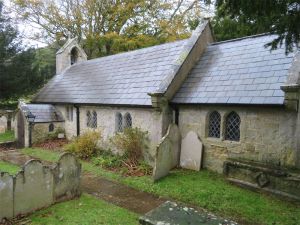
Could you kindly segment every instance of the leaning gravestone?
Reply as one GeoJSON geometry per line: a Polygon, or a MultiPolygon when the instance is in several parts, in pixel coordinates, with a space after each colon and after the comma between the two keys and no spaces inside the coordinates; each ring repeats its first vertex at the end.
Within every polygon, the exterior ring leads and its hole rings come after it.
{"type": "Polygon", "coordinates": [[[181,147],[180,166],[183,168],[199,171],[201,167],[203,145],[200,139],[196,133],[192,131],[189,131],[185,138],[183,140],[182,138],[181,147]]]}
{"type": "Polygon", "coordinates": [[[63,153],[60,157],[60,158],[56,166],[53,170],[54,176],[54,197],[56,202],[58,202],[64,200],[72,199],[76,197],[80,196],[81,192],[80,191],[80,183],[81,165],[77,159],[70,153],[63,153]]]}
{"type": "Polygon", "coordinates": [[[153,181],[156,181],[165,176],[168,175],[169,171],[177,166],[178,166],[179,162],[180,150],[180,143],[181,137],[179,129],[177,125],[175,124],[170,124],[167,133],[162,139],[162,140],[158,146],[157,146],[155,158],[155,163],[152,177],[153,181]]]}

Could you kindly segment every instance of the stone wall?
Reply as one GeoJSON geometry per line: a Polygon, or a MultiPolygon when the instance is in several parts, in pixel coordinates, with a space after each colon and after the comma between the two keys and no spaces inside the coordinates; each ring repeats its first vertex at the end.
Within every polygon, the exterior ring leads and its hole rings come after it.
{"type": "Polygon", "coordinates": [[[179,121],[179,128],[183,137],[191,130],[195,131],[199,136],[203,142],[204,146],[204,167],[220,172],[223,170],[223,162],[228,158],[234,158],[252,160],[271,164],[289,166],[295,166],[296,142],[295,134],[296,130],[296,123],[297,113],[294,111],[289,111],[279,107],[267,107],[259,106],[255,107],[243,106],[180,106],[179,121]],[[239,114],[241,120],[240,131],[240,141],[238,142],[224,140],[224,136],[225,116],[234,111],[239,114]],[[221,138],[211,138],[207,137],[208,129],[208,114],[216,109],[221,115],[221,138]]]}
{"type": "Polygon", "coordinates": [[[67,106],[65,105],[56,105],[55,107],[61,112],[65,120],[64,125],[65,130],[66,134],[66,136],[68,139],[72,139],[72,138],[77,136],[76,118],[76,109],[75,107],[71,107],[73,108],[73,120],[68,120],[67,117],[67,106]]]}
{"type": "Polygon", "coordinates": [[[43,166],[41,162],[37,160],[31,160],[26,163],[21,171],[16,176],[12,176],[7,173],[0,172],[0,224],[2,219],[15,217],[21,214],[26,214],[42,208],[47,207],[54,203],[80,196],[80,183],[81,165],[73,155],[69,153],[64,153],[60,158],[57,164],[53,167],[43,166]]]}
{"type": "Polygon", "coordinates": [[[73,48],[76,48],[78,55],[77,62],[87,61],[87,56],[84,51],[79,45],[76,38],[73,39],[69,39],[65,44],[56,54],[56,74],[60,74],[66,69],[71,66],[71,52],[73,48]]]}
{"type": "MultiPolygon", "coordinates": [[[[104,146],[109,147],[109,138],[115,134],[115,116],[117,112],[121,113],[123,116],[127,113],[130,113],[132,118],[132,127],[138,127],[145,131],[149,131],[150,145],[150,153],[151,157],[154,157],[155,151],[156,146],[160,141],[162,137],[162,113],[151,108],[138,108],[122,107],[88,106],[80,106],[80,133],[83,133],[88,130],[93,130],[87,126],[87,117],[86,115],[88,110],[97,112],[97,127],[95,130],[100,130],[104,140],[104,146]]],[[[65,121],[65,128],[68,140],[69,139],[77,135],[76,124],[76,110],[74,107],[73,117],[73,121],[65,121]]],[[[56,106],[63,114],[66,120],[66,106],[60,105],[61,106],[56,106]]]]}
{"type": "MultiPolygon", "coordinates": [[[[33,127],[32,136],[32,143],[34,143],[45,137],[50,133],[49,130],[49,126],[51,123],[35,123],[33,127]]],[[[64,128],[64,122],[52,122],[53,126],[54,124],[54,132],[59,128],[65,129],[64,128]]]]}

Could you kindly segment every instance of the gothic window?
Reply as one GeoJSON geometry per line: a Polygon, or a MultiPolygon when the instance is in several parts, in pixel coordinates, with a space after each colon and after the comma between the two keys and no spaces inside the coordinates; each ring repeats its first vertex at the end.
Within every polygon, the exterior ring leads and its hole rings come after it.
{"type": "Polygon", "coordinates": [[[90,111],[88,110],[86,114],[86,123],[87,127],[91,127],[92,121],[92,116],[90,111]]]}
{"type": "Polygon", "coordinates": [[[69,119],[69,106],[66,106],[66,115],[68,121],[69,119]]]}
{"type": "Polygon", "coordinates": [[[67,106],[66,109],[66,116],[68,121],[73,121],[73,107],[71,106],[67,106]]]}
{"type": "Polygon", "coordinates": [[[92,127],[93,128],[97,128],[97,112],[95,111],[93,111],[92,118],[92,125],[91,123],[92,127]]]}
{"type": "Polygon", "coordinates": [[[232,112],[226,117],[225,128],[225,139],[228,140],[235,141],[239,141],[240,139],[240,118],[238,114],[234,112],[232,112]]]}
{"type": "Polygon", "coordinates": [[[74,47],[71,51],[71,65],[75,64],[78,60],[78,51],[76,47],[74,47]]]}
{"type": "Polygon", "coordinates": [[[131,128],[132,126],[132,118],[130,114],[131,113],[126,113],[124,117],[124,128],[131,128]]]}
{"type": "Polygon", "coordinates": [[[211,113],[210,112],[208,126],[208,137],[219,138],[220,138],[221,122],[221,118],[220,114],[216,111],[215,111],[211,113]]]}
{"type": "Polygon", "coordinates": [[[116,112],[115,119],[115,131],[118,132],[122,132],[123,130],[123,123],[122,114],[118,112],[117,114],[116,112]]]}
{"type": "Polygon", "coordinates": [[[53,132],[54,130],[54,124],[52,122],[49,126],[49,132],[53,132]]]}

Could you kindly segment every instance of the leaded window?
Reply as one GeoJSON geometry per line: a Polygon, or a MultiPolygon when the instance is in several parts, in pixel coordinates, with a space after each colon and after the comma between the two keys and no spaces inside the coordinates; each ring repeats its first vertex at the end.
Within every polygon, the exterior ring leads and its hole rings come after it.
{"type": "Polygon", "coordinates": [[[97,128],[97,112],[95,111],[94,110],[92,116],[92,120],[91,127],[93,128],[97,128]]]}
{"type": "Polygon", "coordinates": [[[87,111],[86,116],[86,123],[87,127],[91,127],[92,121],[92,116],[90,111],[87,111]]]}
{"type": "Polygon", "coordinates": [[[123,121],[122,114],[118,112],[117,114],[116,112],[115,119],[115,131],[118,132],[122,132],[123,130],[123,121]]]}
{"type": "Polygon", "coordinates": [[[73,121],[73,107],[71,106],[67,106],[66,109],[66,116],[68,121],[73,121]]]}
{"type": "Polygon", "coordinates": [[[238,114],[234,112],[232,112],[226,117],[225,132],[225,139],[228,140],[235,141],[239,141],[240,139],[240,118],[238,114]]]}
{"type": "Polygon", "coordinates": [[[49,132],[53,132],[54,130],[54,124],[52,122],[49,126],[49,132]]]}
{"type": "Polygon", "coordinates": [[[209,122],[208,137],[219,138],[220,138],[221,124],[221,118],[220,114],[216,111],[215,111],[211,113],[210,112],[209,118],[209,122]]]}
{"type": "Polygon", "coordinates": [[[132,126],[132,118],[130,114],[131,113],[126,113],[124,117],[124,129],[127,128],[131,128],[132,126]]]}

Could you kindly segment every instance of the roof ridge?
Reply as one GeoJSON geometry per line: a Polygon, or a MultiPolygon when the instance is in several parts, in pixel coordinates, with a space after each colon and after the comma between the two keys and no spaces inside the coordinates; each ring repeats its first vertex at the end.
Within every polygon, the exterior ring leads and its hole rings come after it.
{"type": "Polygon", "coordinates": [[[251,35],[238,38],[236,38],[228,40],[221,41],[212,43],[211,45],[217,45],[219,44],[231,42],[238,41],[250,38],[254,38],[264,36],[270,36],[273,34],[267,33],[260,33],[262,34],[251,35]]]}
{"type": "Polygon", "coordinates": [[[188,40],[190,38],[185,38],[187,39],[175,40],[177,41],[168,42],[156,45],[145,47],[141,48],[128,51],[124,52],[120,52],[115,54],[103,56],[101,57],[99,57],[85,61],[83,62],[89,62],[99,60],[104,58],[111,57],[119,55],[126,54],[138,51],[152,48],[165,45],[172,44],[179,42],[188,40]]]}

